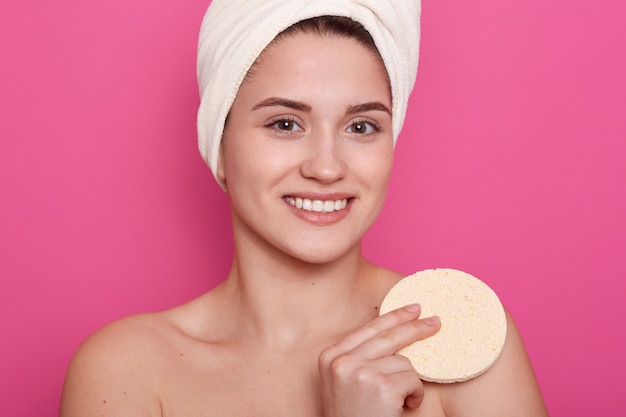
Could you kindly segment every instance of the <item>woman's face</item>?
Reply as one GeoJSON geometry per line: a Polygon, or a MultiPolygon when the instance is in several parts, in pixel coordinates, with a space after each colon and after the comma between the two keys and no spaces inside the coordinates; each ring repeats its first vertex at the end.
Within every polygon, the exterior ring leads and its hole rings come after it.
{"type": "Polygon", "coordinates": [[[393,160],[393,148],[391,118],[391,94],[384,66],[371,50],[351,38],[311,34],[296,34],[271,44],[261,55],[236,96],[225,130],[217,173],[225,183],[233,208],[235,233],[245,233],[305,262],[320,263],[334,260],[351,250],[358,250],[361,238],[379,213],[384,201],[393,160]]]}

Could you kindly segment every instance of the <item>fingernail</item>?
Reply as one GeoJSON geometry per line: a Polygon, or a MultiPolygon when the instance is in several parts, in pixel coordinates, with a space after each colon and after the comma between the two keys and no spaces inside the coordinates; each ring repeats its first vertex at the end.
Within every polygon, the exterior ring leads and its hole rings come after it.
{"type": "Polygon", "coordinates": [[[432,316],[424,319],[424,322],[429,325],[432,326],[438,326],[440,323],[440,318],[437,316],[432,316]]]}
{"type": "Polygon", "coordinates": [[[410,312],[418,312],[421,310],[421,306],[418,304],[412,304],[406,306],[406,310],[410,312]]]}

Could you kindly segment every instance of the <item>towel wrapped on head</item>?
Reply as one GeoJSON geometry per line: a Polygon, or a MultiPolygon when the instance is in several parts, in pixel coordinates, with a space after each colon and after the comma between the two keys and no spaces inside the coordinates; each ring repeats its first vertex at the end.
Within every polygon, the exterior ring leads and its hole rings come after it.
{"type": "Polygon", "coordinates": [[[256,59],[278,34],[292,25],[303,20],[326,15],[347,17],[361,24],[370,33],[383,60],[391,84],[393,138],[395,143],[403,124],[409,96],[415,83],[419,50],[419,28],[420,6],[419,0],[213,0],[206,13],[200,30],[197,63],[197,75],[201,99],[197,120],[199,147],[202,156],[215,175],[225,121],[241,84],[256,59]]]}

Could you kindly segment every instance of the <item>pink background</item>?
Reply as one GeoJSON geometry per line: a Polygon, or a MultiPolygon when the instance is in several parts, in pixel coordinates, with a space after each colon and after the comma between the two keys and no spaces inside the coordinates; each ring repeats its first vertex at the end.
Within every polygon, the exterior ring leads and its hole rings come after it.
{"type": "MultiPolygon", "coordinates": [[[[623,416],[623,375],[626,370],[625,296],[626,250],[626,3],[622,0],[424,0],[421,67],[405,130],[400,139],[389,199],[382,216],[366,238],[365,251],[376,261],[406,274],[429,267],[455,267],[476,274],[494,288],[518,320],[552,416],[623,416]]],[[[203,293],[225,276],[232,251],[227,201],[196,152],[195,111],[198,101],[194,74],[196,34],[207,0],[172,1],[154,0],[62,1],[24,0],[0,4],[0,276],[0,402],[3,416],[56,416],[64,372],[74,350],[87,335],[105,323],[128,314],[171,307],[203,293]]]]}

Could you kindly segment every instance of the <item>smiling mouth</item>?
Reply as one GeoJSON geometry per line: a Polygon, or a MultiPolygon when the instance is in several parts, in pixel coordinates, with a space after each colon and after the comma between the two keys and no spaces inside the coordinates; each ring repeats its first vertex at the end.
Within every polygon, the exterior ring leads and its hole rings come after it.
{"type": "Polygon", "coordinates": [[[295,208],[313,212],[324,213],[328,213],[345,209],[348,203],[348,199],[334,200],[313,200],[305,198],[287,196],[284,197],[285,201],[295,208]]]}

